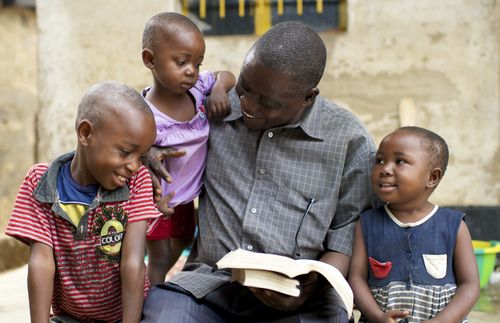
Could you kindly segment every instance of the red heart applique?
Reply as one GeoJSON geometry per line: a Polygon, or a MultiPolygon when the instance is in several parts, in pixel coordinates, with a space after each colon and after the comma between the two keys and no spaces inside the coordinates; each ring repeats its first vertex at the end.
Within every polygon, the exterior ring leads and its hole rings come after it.
{"type": "Polygon", "coordinates": [[[392,262],[386,262],[382,263],[378,261],[371,257],[369,257],[369,261],[372,271],[372,272],[375,277],[375,278],[380,279],[386,278],[389,274],[391,270],[392,266],[392,262]]]}

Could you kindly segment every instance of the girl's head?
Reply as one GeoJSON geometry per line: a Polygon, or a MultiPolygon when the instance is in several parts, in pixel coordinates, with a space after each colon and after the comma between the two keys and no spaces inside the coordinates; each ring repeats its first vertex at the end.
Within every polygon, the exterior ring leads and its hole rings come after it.
{"type": "Polygon", "coordinates": [[[144,65],[152,71],[156,86],[160,87],[166,91],[171,93],[178,94],[184,93],[196,83],[199,73],[199,68],[204,58],[205,48],[205,44],[203,36],[199,28],[190,20],[181,14],[167,12],[154,15],[147,23],[143,35],[142,48],[142,57],[144,65]]]}
{"type": "Polygon", "coordinates": [[[446,170],[448,159],[448,147],[444,139],[429,130],[418,127],[403,127],[387,135],[382,141],[377,152],[371,178],[373,189],[381,200],[392,205],[411,206],[417,207],[422,203],[426,202],[429,196],[438,185],[446,170]]]}

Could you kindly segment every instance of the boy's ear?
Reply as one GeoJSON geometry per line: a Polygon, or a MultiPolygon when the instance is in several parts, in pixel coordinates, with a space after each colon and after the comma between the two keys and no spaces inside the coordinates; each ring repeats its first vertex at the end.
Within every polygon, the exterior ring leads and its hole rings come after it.
{"type": "Polygon", "coordinates": [[[149,49],[148,48],[144,48],[141,53],[142,57],[143,63],[146,67],[150,69],[154,68],[154,56],[153,52],[149,49]]]}
{"type": "Polygon", "coordinates": [[[306,96],[304,101],[304,105],[305,107],[309,107],[313,104],[316,97],[319,93],[319,89],[316,87],[314,88],[312,88],[306,96]]]}
{"type": "Polygon", "coordinates": [[[441,168],[435,168],[431,170],[429,175],[429,179],[427,183],[427,187],[430,188],[435,188],[439,183],[443,175],[441,168]]]}
{"type": "Polygon", "coordinates": [[[89,120],[85,119],[82,119],[78,124],[76,129],[77,131],[77,135],[78,143],[83,146],[88,146],[90,137],[91,137],[95,129],[94,129],[93,125],[89,120]]]}

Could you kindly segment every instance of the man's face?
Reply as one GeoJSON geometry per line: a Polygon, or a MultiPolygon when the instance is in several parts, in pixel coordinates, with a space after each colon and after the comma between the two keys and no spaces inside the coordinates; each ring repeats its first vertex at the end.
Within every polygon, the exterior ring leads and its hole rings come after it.
{"type": "Polygon", "coordinates": [[[288,76],[268,68],[250,59],[243,64],[235,90],[239,97],[241,104],[241,109],[245,125],[252,130],[264,130],[280,126],[292,124],[300,120],[308,108],[313,104],[316,93],[312,91],[297,91],[298,88],[297,83],[288,76]]]}

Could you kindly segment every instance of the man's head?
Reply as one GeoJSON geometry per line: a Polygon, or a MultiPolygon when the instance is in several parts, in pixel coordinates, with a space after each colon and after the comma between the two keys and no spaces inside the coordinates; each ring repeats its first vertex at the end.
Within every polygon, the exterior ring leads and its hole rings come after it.
{"type": "Polygon", "coordinates": [[[164,12],[153,16],[146,24],[143,35],[142,46],[142,57],[144,65],[152,71],[156,86],[160,89],[173,94],[180,94],[185,92],[195,84],[198,78],[199,72],[199,68],[204,59],[205,47],[204,37],[198,27],[189,19],[181,14],[169,12],[164,12]]]}
{"type": "Polygon", "coordinates": [[[314,102],[315,98],[319,93],[317,86],[323,74],[326,62],[326,48],[320,37],[308,26],[299,22],[284,22],[276,25],[269,30],[254,44],[245,57],[240,73],[236,89],[241,101],[241,107],[245,124],[251,129],[261,130],[284,125],[293,124],[301,119],[314,102]]]}
{"type": "Polygon", "coordinates": [[[448,161],[448,147],[443,138],[431,131],[418,127],[402,127],[386,136],[381,142],[375,158],[376,162],[372,172],[372,186],[381,200],[408,209],[415,207],[426,201],[441,180],[446,170],[448,161]]]}
{"type": "Polygon", "coordinates": [[[139,93],[129,86],[113,81],[106,81],[92,86],[84,95],[78,107],[78,111],[75,125],[78,139],[77,154],[71,165],[71,171],[75,180],[82,185],[99,184],[110,191],[126,184],[126,180],[139,168],[142,156],[147,152],[154,141],[156,135],[154,118],[151,111],[139,93]]]}

